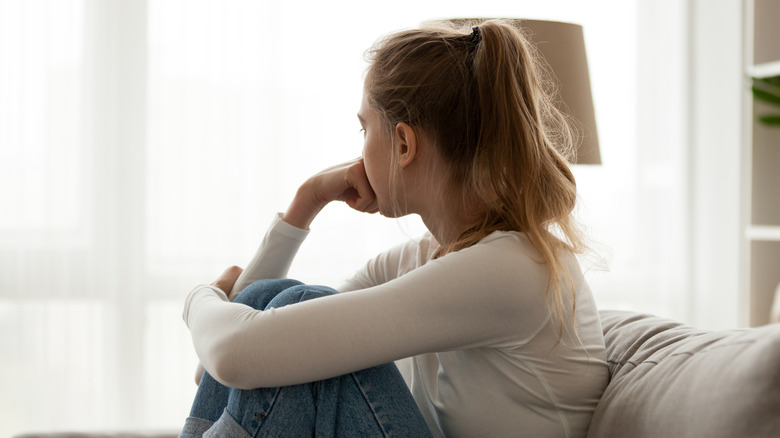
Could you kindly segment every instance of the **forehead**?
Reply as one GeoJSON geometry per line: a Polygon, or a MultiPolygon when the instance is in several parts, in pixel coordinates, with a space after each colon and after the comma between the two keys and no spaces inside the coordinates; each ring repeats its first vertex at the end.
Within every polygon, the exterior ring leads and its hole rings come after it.
{"type": "Polygon", "coordinates": [[[357,115],[361,122],[366,122],[372,120],[376,118],[377,113],[373,107],[369,104],[368,99],[368,92],[364,89],[359,111],[357,115]]]}

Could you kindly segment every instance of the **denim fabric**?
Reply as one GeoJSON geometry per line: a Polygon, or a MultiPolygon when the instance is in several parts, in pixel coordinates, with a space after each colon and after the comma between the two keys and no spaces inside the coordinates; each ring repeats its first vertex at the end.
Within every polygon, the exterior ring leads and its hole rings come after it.
{"type": "MultiPolygon", "coordinates": [[[[191,411],[180,437],[294,437],[305,436],[328,437],[427,437],[431,435],[423,418],[401,375],[393,362],[342,376],[307,384],[270,388],[243,390],[225,387],[204,371],[191,411]]],[[[275,308],[339,292],[322,286],[308,286],[294,280],[261,280],[250,285],[236,297],[235,301],[260,309],[275,308]]]]}

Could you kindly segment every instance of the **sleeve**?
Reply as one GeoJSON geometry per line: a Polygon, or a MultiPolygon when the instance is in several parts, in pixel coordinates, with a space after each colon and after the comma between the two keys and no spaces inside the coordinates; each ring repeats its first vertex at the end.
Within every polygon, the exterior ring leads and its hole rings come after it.
{"type": "Polygon", "coordinates": [[[280,214],[276,214],[255,255],[237,280],[229,296],[231,300],[241,291],[253,282],[263,279],[277,279],[285,277],[300,246],[310,231],[297,228],[283,221],[280,214]]]}
{"type": "Polygon", "coordinates": [[[337,290],[345,292],[363,289],[383,284],[400,276],[419,266],[424,265],[431,257],[438,245],[430,233],[426,233],[418,239],[412,239],[389,249],[371,259],[349,279],[340,285],[337,290]]]}
{"type": "MultiPolygon", "coordinates": [[[[284,278],[289,270],[291,264],[300,246],[310,231],[297,228],[281,220],[281,214],[277,213],[273,220],[252,260],[242,272],[228,296],[218,288],[207,285],[199,285],[193,291],[200,289],[208,289],[226,301],[232,301],[239,292],[254,282],[261,279],[271,279],[284,278]]],[[[200,361],[195,371],[195,383],[199,384],[204,368],[200,361]]],[[[184,314],[188,313],[190,301],[186,300],[184,314]]]]}
{"type": "Polygon", "coordinates": [[[399,261],[401,248],[396,247],[381,253],[371,259],[349,279],[340,285],[337,290],[341,292],[347,292],[364,289],[383,284],[397,275],[399,261]]]}
{"type": "Polygon", "coordinates": [[[543,266],[530,260],[520,260],[526,265],[518,268],[516,259],[485,245],[477,245],[435,260],[405,275],[380,285],[344,294],[338,294],[266,311],[258,311],[244,305],[227,301],[211,288],[196,288],[189,296],[184,317],[191,332],[196,352],[206,369],[219,381],[229,386],[244,389],[298,384],[333,377],[421,353],[453,350],[500,344],[531,330],[546,318],[544,294],[547,279],[543,266]]]}

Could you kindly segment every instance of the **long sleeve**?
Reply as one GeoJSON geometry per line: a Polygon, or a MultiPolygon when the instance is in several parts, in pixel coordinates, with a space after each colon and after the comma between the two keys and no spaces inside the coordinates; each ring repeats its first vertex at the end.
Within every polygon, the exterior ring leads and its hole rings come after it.
{"type": "MultiPolygon", "coordinates": [[[[297,228],[281,220],[281,214],[276,214],[253,258],[236,281],[229,297],[220,290],[214,287],[206,285],[198,285],[195,290],[203,288],[210,290],[226,301],[232,301],[238,293],[255,281],[262,279],[278,279],[286,276],[293,259],[302,243],[310,232],[297,228]]],[[[201,360],[196,368],[194,377],[196,384],[200,384],[200,379],[205,369],[201,360]]],[[[189,313],[190,300],[186,300],[184,314],[189,313]]]]}
{"type": "Polygon", "coordinates": [[[342,292],[364,289],[382,284],[408,273],[432,259],[434,253],[439,245],[429,232],[417,239],[406,241],[379,254],[371,259],[350,278],[341,284],[337,289],[342,292]]]}
{"type": "Polygon", "coordinates": [[[255,255],[236,281],[229,298],[231,299],[248,285],[260,279],[277,279],[285,277],[300,246],[310,231],[297,228],[281,220],[281,215],[277,214],[265,235],[255,255]]]}
{"type": "MultiPolygon", "coordinates": [[[[242,389],[298,384],[337,376],[404,358],[410,373],[406,381],[434,436],[515,436],[519,432],[535,436],[583,436],[608,378],[604,344],[596,304],[572,254],[563,255],[565,268],[572,276],[562,292],[562,314],[552,319],[547,294],[548,270],[533,246],[521,232],[495,232],[474,246],[431,260],[437,244],[430,236],[395,247],[372,259],[338,290],[345,292],[262,312],[229,300],[221,290],[208,286],[198,287],[188,295],[184,313],[198,357],[213,376],[226,385],[242,389]]],[[[241,281],[282,277],[305,235],[274,222],[241,281]]]]}
{"type": "Polygon", "coordinates": [[[188,298],[184,316],[190,329],[197,354],[206,368],[218,380],[232,387],[245,388],[290,385],[332,377],[421,353],[476,347],[507,342],[534,332],[546,319],[544,295],[546,280],[545,269],[516,249],[521,239],[509,234],[485,244],[477,245],[430,262],[400,277],[379,285],[345,294],[339,294],[267,311],[258,311],[243,305],[227,301],[211,288],[196,288],[188,298]],[[523,285],[527,293],[518,293],[518,285],[523,285]]]}

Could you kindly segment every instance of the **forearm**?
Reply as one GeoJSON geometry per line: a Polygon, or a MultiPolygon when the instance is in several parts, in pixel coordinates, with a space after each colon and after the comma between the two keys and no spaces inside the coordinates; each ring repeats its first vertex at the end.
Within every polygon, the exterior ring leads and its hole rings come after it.
{"type": "MultiPolygon", "coordinates": [[[[236,280],[228,297],[230,301],[249,285],[258,280],[284,278],[299,247],[308,233],[309,226],[316,216],[328,203],[336,200],[345,202],[355,210],[371,213],[378,211],[374,192],[367,179],[362,158],[326,169],[310,178],[301,185],[286,212],[275,219],[254,257],[236,280]]],[[[196,377],[197,382],[203,368],[199,366],[196,377]]]]}
{"type": "Polygon", "coordinates": [[[328,168],[312,176],[301,185],[282,219],[287,223],[301,229],[307,230],[314,219],[327,204],[333,201],[343,201],[355,210],[363,212],[374,213],[378,211],[375,195],[367,179],[362,158],[328,168]]]}
{"type": "Polygon", "coordinates": [[[230,294],[231,300],[246,287],[256,281],[263,279],[271,279],[284,278],[287,274],[293,259],[302,243],[308,235],[308,231],[292,225],[283,220],[277,215],[265,235],[255,255],[239,277],[230,294]]]}
{"type": "Polygon", "coordinates": [[[362,159],[357,159],[324,170],[308,179],[300,186],[287,210],[281,217],[280,223],[276,222],[266,237],[257,254],[238,280],[231,294],[231,298],[254,281],[261,279],[282,278],[286,275],[293,257],[308,232],[309,226],[322,209],[332,201],[344,201],[352,208],[358,211],[373,213],[378,211],[375,195],[367,179],[362,159]],[[275,252],[270,248],[269,237],[274,229],[278,229],[295,242],[288,242],[281,252],[275,252]]]}
{"type": "Polygon", "coordinates": [[[224,384],[237,388],[248,388],[291,385],[333,377],[421,353],[526,342],[547,320],[545,295],[546,271],[530,258],[521,270],[515,269],[520,261],[510,253],[493,251],[478,247],[448,255],[384,284],[351,293],[332,295],[279,308],[261,311],[219,299],[217,293],[204,289],[193,293],[187,321],[198,356],[211,375],[224,384]]]}
{"type": "MultiPolygon", "coordinates": [[[[223,292],[212,287],[200,286],[190,292],[186,301],[183,318],[191,333],[194,348],[199,359],[198,372],[202,373],[204,369],[208,369],[211,376],[220,380],[225,374],[226,352],[230,347],[230,328],[233,324],[236,312],[242,310],[241,314],[254,311],[246,306],[229,302],[223,292]]],[[[196,374],[196,382],[199,382],[200,376],[196,374]]]]}
{"type": "Polygon", "coordinates": [[[312,181],[307,181],[299,187],[294,197],[287,210],[282,217],[283,221],[297,228],[304,230],[308,230],[311,224],[314,219],[324,207],[328,203],[317,199],[312,190],[312,181]]]}

